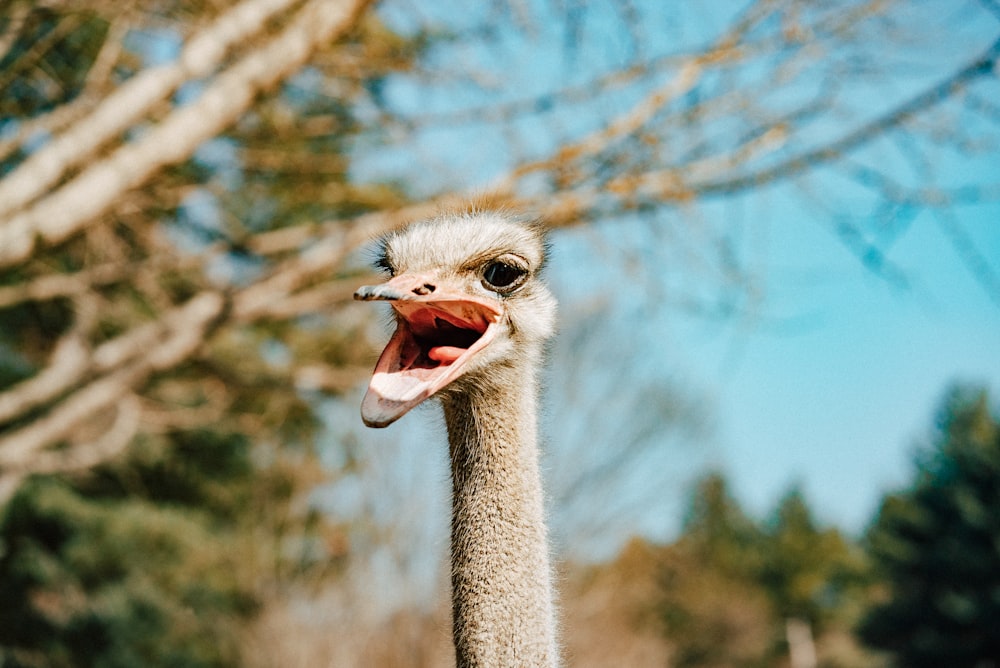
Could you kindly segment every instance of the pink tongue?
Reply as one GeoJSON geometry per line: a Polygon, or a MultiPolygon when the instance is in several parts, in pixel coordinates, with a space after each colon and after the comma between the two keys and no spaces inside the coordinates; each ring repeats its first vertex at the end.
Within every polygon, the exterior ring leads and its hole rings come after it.
{"type": "Polygon", "coordinates": [[[428,354],[429,359],[445,364],[450,364],[457,360],[467,349],[450,346],[437,346],[429,349],[428,354]]]}

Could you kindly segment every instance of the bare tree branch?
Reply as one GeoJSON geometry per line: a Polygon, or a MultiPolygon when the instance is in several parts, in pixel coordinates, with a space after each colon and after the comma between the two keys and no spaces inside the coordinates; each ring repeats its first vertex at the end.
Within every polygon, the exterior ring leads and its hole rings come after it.
{"type": "Polygon", "coordinates": [[[246,0],[220,17],[188,42],[175,62],[145,70],[117,88],[86,117],[75,122],[70,129],[31,155],[15,170],[0,181],[0,215],[16,210],[42,194],[70,169],[90,158],[99,147],[137,122],[186,81],[206,76],[220,64],[229,50],[261,31],[270,19],[294,4],[295,0],[246,0]]]}
{"type": "Polygon", "coordinates": [[[85,443],[72,443],[66,450],[37,452],[22,473],[53,473],[87,469],[109,460],[124,450],[138,432],[140,427],[141,410],[139,400],[134,396],[125,396],[114,405],[115,417],[109,428],[101,435],[85,443]]]}
{"type": "Polygon", "coordinates": [[[293,375],[295,387],[304,390],[330,392],[334,393],[343,392],[355,386],[370,374],[370,370],[367,366],[363,367],[333,367],[329,365],[313,364],[300,367],[295,370],[293,375]]]}
{"type": "Polygon", "coordinates": [[[107,409],[124,396],[148,373],[149,369],[140,364],[134,364],[89,383],[64,401],[47,416],[0,438],[0,469],[22,469],[29,466],[28,462],[43,448],[65,438],[80,424],[98,413],[107,409]]]}
{"type": "Polygon", "coordinates": [[[53,351],[49,365],[36,375],[0,393],[0,425],[48,401],[64,392],[82,377],[89,364],[88,350],[78,333],[73,332],[61,339],[53,351]]]}
{"type": "Polygon", "coordinates": [[[493,187],[496,191],[505,191],[511,188],[516,180],[532,172],[557,168],[579,159],[589,157],[605,149],[613,141],[633,134],[646,124],[655,114],[667,104],[692,89],[702,75],[703,69],[702,61],[710,60],[713,56],[707,56],[703,59],[697,58],[684,63],[676,75],[619,118],[615,119],[604,128],[571,145],[561,147],[558,153],[546,160],[537,161],[522,165],[493,187]]]}
{"type": "Polygon", "coordinates": [[[337,2],[314,0],[302,8],[285,29],[265,46],[246,56],[215,79],[195,102],[174,111],[140,139],[119,149],[25,211],[10,218],[0,228],[0,268],[21,262],[32,253],[37,239],[56,244],[77,232],[105,212],[122,193],[143,183],[161,167],[185,160],[201,143],[217,134],[243,114],[258,94],[298,69],[314,49],[349,29],[358,13],[368,4],[368,0],[341,0],[337,2]]]}
{"type": "Polygon", "coordinates": [[[108,430],[94,440],[84,444],[76,444],[64,451],[38,453],[19,468],[0,469],[0,506],[4,505],[17,490],[24,478],[32,474],[65,472],[89,468],[114,457],[124,449],[138,432],[140,425],[140,412],[138,400],[134,397],[126,397],[117,404],[116,411],[116,418],[108,430]]]}
{"type": "MultiPolygon", "coordinates": [[[[167,318],[162,319],[152,328],[142,330],[140,336],[125,337],[132,345],[127,348],[105,349],[103,356],[93,355],[96,363],[130,360],[119,368],[78,388],[54,407],[47,415],[21,428],[0,437],[0,468],[18,468],[45,447],[67,437],[76,426],[130,393],[155,371],[171,368],[186,359],[202,345],[211,327],[223,312],[226,302],[219,293],[205,292],[193,298],[167,318]]],[[[18,401],[17,393],[26,385],[22,384],[3,394],[8,401],[18,401]]],[[[61,390],[58,384],[46,382],[42,388],[51,397],[61,390]]],[[[21,401],[38,400],[37,390],[35,395],[21,401]]],[[[71,386],[77,379],[72,379],[63,385],[71,386]]],[[[48,380],[55,375],[43,373],[48,380]]],[[[29,380],[28,389],[36,389],[29,380]]]]}
{"type": "Polygon", "coordinates": [[[957,92],[979,79],[995,75],[1000,53],[1000,39],[997,39],[979,58],[932,87],[910,99],[889,112],[840,138],[821,147],[783,161],[777,165],[746,175],[697,184],[693,187],[701,195],[717,195],[733,193],[783,179],[831,162],[879,137],[889,130],[901,126],[916,115],[955,96],[957,92]]]}
{"type": "Polygon", "coordinates": [[[7,21],[2,34],[0,34],[0,59],[5,57],[12,47],[29,13],[30,6],[27,3],[23,4],[14,5],[11,12],[7,17],[7,21]]]}
{"type": "Polygon", "coordinates": [[[45,301],[60,297],[69,297],[86,291],[96,286],[117,281],[129,273],[130,267],[116,262],[89,268],[73,274],[49,274],[38,277],[30,282],[0,287],[0,310],[21,303],[31,301],[45,301]]]}

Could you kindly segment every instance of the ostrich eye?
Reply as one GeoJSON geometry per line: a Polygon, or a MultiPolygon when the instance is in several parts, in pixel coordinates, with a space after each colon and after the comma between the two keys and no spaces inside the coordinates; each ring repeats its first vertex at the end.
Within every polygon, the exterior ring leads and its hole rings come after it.
{"type": "Polygon", "coordinates": [[[488,288],[496,290],[506,291],[521,283],[527,275],[527,271],[519,267],[500,261],[494,261],[486,265],[483,274],[484,282],[488,288]]]}

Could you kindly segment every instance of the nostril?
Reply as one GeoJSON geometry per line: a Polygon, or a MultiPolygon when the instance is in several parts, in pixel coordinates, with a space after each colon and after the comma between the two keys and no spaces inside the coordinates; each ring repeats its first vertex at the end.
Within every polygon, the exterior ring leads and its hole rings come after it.
{"type": "Polygon", "coordinates": [[[412,293],[419,295],[426,295],[432,293],[436,290],[436,286],[430,283],[426,283],[421,286],[416,287],[412,289],[412,293]]]}

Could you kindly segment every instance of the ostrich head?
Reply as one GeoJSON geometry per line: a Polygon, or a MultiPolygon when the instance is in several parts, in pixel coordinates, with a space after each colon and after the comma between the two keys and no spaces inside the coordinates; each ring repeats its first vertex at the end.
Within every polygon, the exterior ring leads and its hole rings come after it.
{"type": "Polygon", "coordinates": [[[412,225],[383,237],[378,265],[391,276],[386,283],[358,288],[355,300],[386,300],[392,305],[397,328],[379,359],[362,405],[362,418],[369,427],[385,427],[428,398],[446,388],[460,392],[471,387],[487,373],[537,361],[542,344],[554,330],[555,300],[537,276],[545,260],[545,241],[539,224],[522,222],[502,212],[474,211],[447,215],[412,225]]]}

